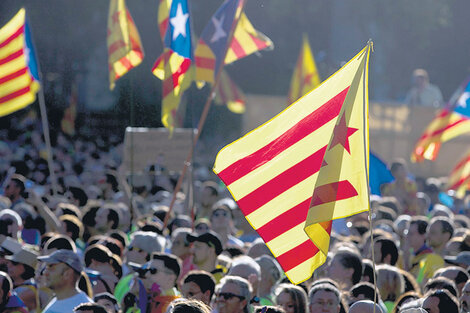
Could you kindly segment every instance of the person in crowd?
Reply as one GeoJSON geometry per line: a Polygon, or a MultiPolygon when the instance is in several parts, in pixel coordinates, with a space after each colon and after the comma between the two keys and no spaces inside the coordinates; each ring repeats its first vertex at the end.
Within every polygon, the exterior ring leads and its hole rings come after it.
{"type": "Polygon", "coordinates": [[[170,304],[170,306],[167,311],[169,313],[210,313],[211,311],[210,307],[206,304],[200,301],[192,299],[177,299],[170,304]]]}
{"type": "Polygon", "coordinates": [[[0,212],[0,234],[10,237],[17,240],[21,240],[21,231],[23,228],[23,222],[20,216],[14,211],[10,209],[5,209],[0,212]]]}
{"type": "Polygon", "coordinates": [[[434,273],[434,277],[443,277],[447,278],[455,283],[456,287],[460,295],[461,293],[463,288],[466,283],[470,278],[470,276],[467,271],[460,267],[456,266],[447,266],[449,267],[445,267],[438,270],[434,273]]]}
{"type": "Polygon", "coordinates": [[[385,313],[379,305],[370,300],[360,300],[351,305],[349,309],[349,313],[385,313]]]}
{"type": "Polygon", "coordinates": [[[237,209],[237,205],[233,200],[228,198],[224,198],[216,202],[213,206],[210,218],[211,226],[212,230],[218,234],[224,247],[236,247],[243,248],[244,246],[243,242],[234,236],[232,234],[236,232],[234,226],[233,215],[232,210],[237,209]]]}
{"type": "Polygon", "coordinates": [[[23,196],[25,189],[26,178],[22,175],[18,174],[13,174],[10,179],[10,180],[4,189],[4,196],[8,198],[11,202],[11,208],[14,208],[16,204],[18,204],[24,202],[25,200],[23,196]]]}
{"type": "Polygon", "coordinates": [[[261,271],[261,282],[258,289],[257,293],[260,299],[260,305],[274,305],[275,303],[273,293],[275,287],[279,280],[281,279],[282,271],[279,265],[275,259],[267,255],[262,255],[254,260],[259,264],[261,271]]]}
{"type": "Polygon", "coordinates": [[[191,252],[193,256],[193,261],[197,268],[208,272],[212,274],[218,283],[224,275],[224,270],[217,266],[217,256],[222,253],[222,243],[219,237],[216,233],[210,231],[200,235],[194,234],[187,235],[188,241],[193,243],[191,248],[191,252]]]}
{"type": "Polygon", "coordinates": [[[286,313],[309,313],[308,305],[308,301],[307,294],[304,289],[298,286],[290,284],[283,283],[283,284],[278,285],[275,291],[276,303],[283,308],[286,313]]]}
{"type": "Polygon", "coordinates": [[[406,163],[403,159],[398,159],[391,163],[390,169],[391,173],[395,179],[394,181],[384,186],[382,192],[382,196],[391,196],[396,198],[399,202],[404,212],[396,212],[400,214],[405,214],[414,215],[418,214],[417,209],[418,208],[416,195],[417,189],[416,183],[408,177],[408,171],[406,163]]]}
{"type": "Polygon", "coordinates": [[[46,305],[42,312],[44,313],[71,312],[72,309],[82,303],[92,302],[92,300],[82,291],[78,289],[78,283],[83,267],[77,254],[70,250],[58,250],[51,254],[38,257],[38,260],[45,263],[45,267],[44,274],[47,286],[54,291],[55,295],[53,299],[46,305]]]}
{"type": "Polygon", "coordinates": [[[329,313],[340,313],[340,307],[341,298],[339,289],[330,284],[326,283],[321,283],[316,285],[311,288],[308,295],[309,301],[309,305],[310,313],[318,313],[322,312],[329,313]]]}
{"type": "Polygon", "coordinates": [[[251,294],[252,296],[252,289],[250,283],[245,279],[240,277],[232,276],[225,276],[220,282],[216,289],[214,308],[220,313],[249,313],[251,294]]]}
{"type": "Polygon", "coordinates": [[[424,296],[422,307],[425,310],[430,313],[459,313],[459,303],[456,297],[455,297],[447,290],[440,289],[438,290],[433,290],[424,296]]]}
{"type": "Polygon", "coordinates": [[[18,296],[13,291],[13,283],[11,279],[7,273],[0,271],[0,312],[9,313],[25,313],[29,312],[26,306],[18,296]]]}
{"type": "Polygon", "coordinates": [[[379,289],[381,297],[386,305],[388,311],[392,311],[390,310],[393,309],[394,303],[400,295],[404,293],[404,280],[397,267],[389,265],[383,264],[376,267],[377,271],[377,288],[379,289]]]}
{"type": "Polygon", "coordinates": [[[120,306],[115,297],[111,294],[107,292],[103,292],[105,293],[101,293],[95,294],[95,295],[93,299],[95,303],[101,305],[106,309],[107,313],[119,313],[120,311],[120,306]]]}
{"type": "Polygon", "coordinates": [[[374,247],[375,261],[379,264],[383,264],[396,265],[398,260],[399,254],[398,248],[395,242],[392,239],[380,237],[374,241],[374,247]]]}
{"type": "Polygon", "coordinates": [[[444,256],[444,251],[447,244],[452,237],[454,232],[454,228],[453,223],[451,219],[447,217],[438,216],[431,219],[428,226],[427,231],[427,241],[428,245],[432,248],[434,253],[444,256]]]}
{"type": "Polygon", "coordinates": [[[199,211],[197,213],[198,218],[209,218],[211,214],[212,207],[218,199],[219,193],[217,184],[212,181],[207,181],[203,183],[201,194],[200,205],[199,211]]]}
{"type": "Polygon", "coordinates": [[[455,283],[449,279],[444,277],[435,277],[437,278],[432,278],[428,280],[423,289],[423,292],[426,293],[430,291],[431,290],[437,290],[444,289],[449,291],[453,296],[457,297],[458,293],[457,288],[455,283]]]}
{"type": "Polygon", "coordinates": [[[464,313],[470,312],[470,280],[468,281],[467,281],[462,289],[460,299],[460,304],[461,312],[464,313]]]}
{"type": "Polygon", "coordinates": [[[358,283],[362,276],[363,270],[363,266],[361,258],[359,254],[349,249],[339,249],[334,255],[329,265],[328,269],[328,273],[329,277],[335,280],[340,286],[342,290],[349,290],[353,285],[358,283]]]}
{"type": "Polygon", "coordinates": [[[213,295],[215,291],[215,281],[214,277],[210,273],[203,271],[190,271],[182,280],[181,290],[183,297],[189,299],[193,299],[201,301],[209,306],[213,295]]]}
{"type": "Polygon", "coordinates": [[[438,87],[430,83],[429,75],[427,71],[423,69],[416,69],[413,71],[412,78],[413,84],[411,89],[408,92],[404,102],[412,106],[420,106],[437,108],[442,106],[444,103],[442,93],[438,87]]]}
{"type": "MultiPolygon", "coordinates": [[[[251,258],[247,256],[239,256],[233,260],[230,268],[227,274],[228,275],[241,277],[249,281],[252,288],[253,294],[253,298],[249,301],[256,304],[256,305],[260,304],[260,299],[258,293],[259,288],[261,279],[261,270],[260,266],[256,261],[251,258]]],[[[270,300],[264,299],[265,303],[270,300]]]]}
{"type": "Polygon", "coordinates": [[[189,242],[187,236],[193,231],[189,228],[179,228],[172,232],[171,239],[171,253],[175,255],[181,259],[183,263],[182,264],[182,271],[181,276],[183,276],[190,271],[196,269],[196,267],[193,263],[193,258],[191,252],[191,246],[190,248],[191,243],[189,242]]]}
{"type": "Polygon", "coordinates": [[[118,228],[119,224],[119,215],[117,210],[114,206],[107,204],[109,205],[104,205],[100,207],[96,213],[95,220],[95,225],[94,227],[98,234],[104,234],[110,231],[118,228]]]}
{"type": "Polygon", "coordinates": [[[132,262],[139,264],[143,264],[149,261],[152,253],[163,252],[166,244],[165,238],[157,234],[151,232],[137,231],[131,234],[131,240],[127,249],[125,256],[126,263],[132,262]]]}

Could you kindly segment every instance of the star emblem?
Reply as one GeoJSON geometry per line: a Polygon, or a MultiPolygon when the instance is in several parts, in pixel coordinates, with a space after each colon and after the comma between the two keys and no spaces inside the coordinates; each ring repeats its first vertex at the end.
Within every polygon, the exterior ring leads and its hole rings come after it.
{"type": "Polygon", "coordinates": [[[186,26],[189,15],[188,13],[183,13],[183,9],[182,8],[181,3],[179,3],[177,9],[176,15],[174,17],[170,18],[170,23],[173,27],[173,35],[172,40],[176,40],[180,34],[184,37],[186,37],[186,26]]]}
{"type": "Polygon", "coordinates": [[[458,104],[458,106],[465,108],[467,107],[467,101],[470,97],[470,93],[468,92],[464,92],[459,98],[457,102],[458,104]]]}
{"type": "Polygon", "coordinates": [[[333,138],[329,149],[331,150],[332,148],[338,144],[341,144],[350,155],[349,136],[350,136],[355,133],[358,129],[356,128],[347,127],[346,121],[345,118],[345,114],[343,113],[341,117],[340,121],[335,127],[333,133],[333,138]]]}
{"type": "Polygon", "coordinates": [[[227,35],[223,28],[224,18],[225,20],[225,15],[221,15],[223,16],[218,20],[214,17],[212,17],[212,22],[214,26],[215,30],[210,42],[213,43],[217,41],[222,38],[226,37],[227,35]]]}

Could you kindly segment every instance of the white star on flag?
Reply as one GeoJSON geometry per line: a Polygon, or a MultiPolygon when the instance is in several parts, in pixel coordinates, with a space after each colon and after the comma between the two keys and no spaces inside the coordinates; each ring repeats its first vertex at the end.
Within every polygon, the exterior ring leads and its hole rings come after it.
{"type": "Polygon", "coordinates": [[[214,25],[215,29],[215,31],[210,41],[212,43],[213,43],[222,38],[227,36],[223,28],[223,24],[225,17],[223,14],[219,21],[214,17],[212,17],[212,21],[214,25]]]}
{"type": "Polygon", "coordinates": [[[458,106],[465,108],[467,107],[467,101],[470,97],[470,93],[468,92],[464,92],[459,98],[457,102],[458,102],[458,106]]]}
{"type": "Polygon", "coordinates": [[[186,37],[186,25],[189,15],[188,13],[183,14],[183,12],[181,4],[178,4],[176,15],[170,19],[170,24],[174,27],[173,34],[173,40],[175,40],[180,34],[184,37],[186,37]]]}

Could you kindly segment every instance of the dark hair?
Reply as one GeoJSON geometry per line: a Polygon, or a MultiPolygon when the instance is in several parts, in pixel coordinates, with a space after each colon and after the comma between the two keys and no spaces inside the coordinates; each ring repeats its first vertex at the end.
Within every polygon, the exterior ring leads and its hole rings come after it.
{"type": "Polygon", "coordinates": [[[338,300],[338,305],[340,304],[341,300],[341,295],[339,289],[330,284],[326,283],[320,283],[322,284],[313,285],[308,294],[309,300],[310,303],[315,294],[319,291],[324,291],[334,293],[338,300]]]}
{"type": "Polygon", "coordinates": [[[126,234],[123,231],[119,230],[114,230],[109,233],[109,235],[110,237],[120,241],[123,247],[127,247],[129,243],[129,241],[126,234]]]}
{"type": "Polygon", "coordinates": [[[181,268],[181,260],[176,256],[172,254],[171,254],[156,252],[157,253],[152,253],[151,258],[153,260],[161,260],[164,262],[164,266],[174,272],[177,277],[179,276],[181,268]]]}
{"type": "Polygon", "coordinates": [[[207,305],[200,301],[191,299],[181,299],[183,300],[178,300],[174,303],[169,311],[171,313],[206,313],[211,312],[211,309],[207,305]]]}
{"type": "Polygon", "coordinates": [[[409,225],[411,228],[411,225],[416,224],[417,226],[418,233],[422,235],[426,233],[427,228],[428,224],[427,219],[423,216],[413,216],[410,221],[410,225],[409,225]]]}
{"type": "Polygon", "coordinates": [[[459,303],[457,299],[447,290],[441,289],[437,290],[435,290],[425,295],[425,298],[433,297],[437,297],[439,300],[438,309],[439,307],[439,312],[454,313],[458,313],[459,311],[459,303]]]}
{"type": "Polygon", "coordinates": [[[75,241],[83,236],[84,228],[83,230],[83,225],[79,219],[75,215],[67,214],[59,217],[59,220],[65,225],[66,231],[71,233],[71,238],[74,242],[75,241]]]}
{"type": "Polygon", "coordinates": [[[16,188],[20,188],[20,194],[24,194],[23,193],[25,190],[25,186],[26,178],[22,175],[15,173],[17,174],[13,174],[11,178],[11,182],[15,182],[15,185],[18,187],[16,188]]]}
{"type": "Polygon", "coordinates": [[[117,229],[119,225],[119,215],[115,207],[109,206],[104,207],[107,209],[108,209],[107,222],[111,221],[114,223],[111,225],[111,229],[117,229]]]}
{"type": "Polygon", "coordinates": [[[374,275],[374,268],[371,260],[367,259],[364,259],[363,262],[363,276],[367,277],[372,284],[374,283],[374,277],[377,275],[374,275]]]}
{"type": "Polygon", "coordinates": [[[361,282],[351,287],[350,291],[350,294],[357,298],[360,295],[364,295],[364,299],[370,300],[376,302],[378,302],[380,294],[379,291],[374,288],[374,285],[368,282],[361,282]],[[375,294],[375,301],[374,301],[374,292],[375,294]]]}
{"type": "Polygon", "coordinates": [[[90,246],[85,250],[84,259],[86,267],[89,267],[93,259],[99,262],[103,263],[107,263],[111,264],[111,252],[108,248],[103,245],[99,244],[94,244],[90,246]]]}
{"type": "Polygon", "coordinates": [[[285,311],[282,307],[278,306],[256,306],[254,312],[257,313],[262,313],[260,312],[269,313],[285,313],[285,311]],[[266,311],[263,311],[264,310],[266,311]]]}
{"type": "Polygon", "coordinates": [[[120,306],[116,298],[111,293],[105,292],[101,292],[103,293],[96,294],[93,299],[96,302],[102,299],[108,300],[108,301],[112,302],[114,306],[116,311],[119,311],[120,307],[120,306]]]}
{"type": "Polygon", "coordinates": [[[207,181],[203,183],[203,189],[205,189],[206,188],[210,190],[212,196],[218,196],[218,187],[216,183],[212,181],[207,181]]]}
{"type": "Polygon", "coordinates": [[[386,238],[380,238],[376,240],[376,243],[380,243],[381,245],[381,253],[382,259],[379,261],[382,263],[386,256],[389,255],[391,256],[391,265],[395,265],[398,259],[399,253],[398,255],[398,250],[397,246],[393,240],[386,238]]]}
{"type": "Polygon", "coordinates": [[[101,305],[94,303],[88,302],[90,303],[84,303],[80,304],[73,309],[75,311],[73,312],[86,311],[91,311],[94,313],[107,313],[106,308],[101,305]]]}
{"type": "Polygon", "coordinates": [[[436,290],[443,289],[447,290],[453,295],[457,298],[457,288],[455,283],[449,279],[445,277],[440,276],[431,279],[425,284],[424,288],[424,292],[428,292],[432,290],[436,290]]]}
{"type": "Polygon", "coordinates": [[[351,251],[345,250],[340,250],[336,253],[335,257],[337,256],[339,257],[339,261],[342,265],[344,267],[350,269],[348,268],[353,268],[354,270],[352,277],[352,281],[353,285],[358,283],[361,279],[363,271],[363,266],[361,258],[358,254],[351,251]]]}
{"type": "Polygon", "coordinates": [[[214,293],[216,283],[214,278],[213,275],[205,271],[190,271],[183,279],[183,284],[186,283],[192,282],[199,286],[202,292],[203,293],[205,293],[208,289],[210,292],[210,299],[214,293]]]}
{"type": "Polygon", "coordinates": [[[431,219],[429,226],[435,223],[436,222],[440,222],[442,229],[442,233],[449,233],[449,239],[452,238],[452,237],[454,233],[454,227],[451,219],[447,217],[443,216],[438,216],[431,219]]]}
{"type": "Polygon", "coordinates": [[[59,249],[72,250],[73,252],[74,248],[71,239],[70,239],[64,235],[58,235],[49,239],[45,244],[44,249],[56,249],[61,250],[59,249]]]}
{"type": "Polygon", "coordinates": [[[434,277],[445,277],[444,273],[448,271],[457,271],[457,274],[453,282],[455,282],[456,285],[467,282],[470,278],[470,276],[466,270],[459,266],[447,266],[449,267],[442,268],[436,271],[434,275],[434,277]]]}
{"type": "Polygon", "coordinates": [[[1,288],[3,292],[3,297],[1,300],[0,305],[1,310],[5,304],[6,306],[7,300],[8,300],[10,291],[13,289],[13,283],[10,277],[7,273],[0,271],[0,276],[3,277],[1,288]]]}
{"type": "Polygon", "coordinates": [[[23,273],[19,276],[24,280],[28,280],[34,277],[35,275],[35,269],[32,267],[28,265],[21,263],[18,264],[22,264],[24,268],[24,273],[23,273]]]}
{"type": "Polygon", "coordinates": [[[69,191],[72,193],[73,197],[79,201],[79,206],[83,207],[84,206],[87,204],[88,198],[88,197],[84,191],[84,190],[78,187],[69,187],[69,191]]]}

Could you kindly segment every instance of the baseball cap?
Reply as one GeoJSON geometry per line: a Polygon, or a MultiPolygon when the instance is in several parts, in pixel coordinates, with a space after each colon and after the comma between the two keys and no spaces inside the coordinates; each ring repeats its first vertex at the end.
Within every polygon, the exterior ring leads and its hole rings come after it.
{"type": "Polygon", "coordinates": [[[444,258],[447,263],[458,265],[463,264],[465,264],[467,267],[470,266],[470,251],[462,251],[464,252],[460,252],[457,256],[447,256],[444,258]]]}
{"type": "Polygon", "coordinates": [[[83,268],[78,255],[74,252],[70,250],[61,249],[56,251],[51,254],[46,256],[42,256],[38,257],[38,260],[42,261],[49,264],[53,264],[64,263],[79,273],[82,272],[83,268]]]}
{"type": "Polygon", "coordinates": [[[198,235],[199,234],[188,234],[187,238],[189,242],[193,242],[197,241],[206,243],[210,246],[215,248],[215,252],[217,256],[218,255],[223,251],[222,244],[220,238],[215,232],[211,231],[198,235]]]}

